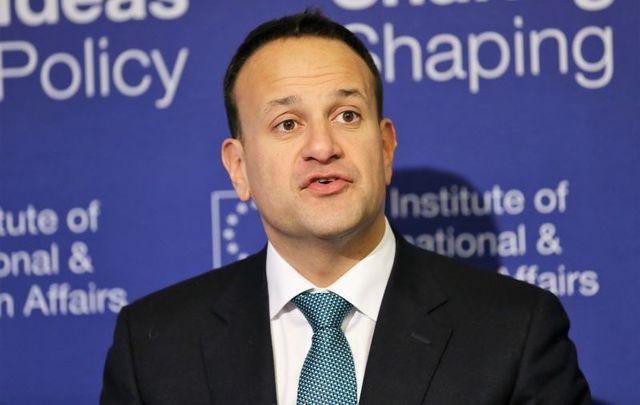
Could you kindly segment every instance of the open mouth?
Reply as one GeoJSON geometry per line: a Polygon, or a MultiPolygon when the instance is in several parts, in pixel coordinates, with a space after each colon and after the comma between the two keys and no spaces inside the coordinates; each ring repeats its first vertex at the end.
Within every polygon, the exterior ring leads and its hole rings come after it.
{"type": "Polygon", "coordinates": [[[324,184],[329,184],[336,180],[337,179],[332,177],[330,178],[320,178],[316,180],[317,183],[324,184]]]}
{"type": "Polygon", "coordinates": [[[324,194],[330,193],[329,194],[338,192],[348,186],[352,182],[348,176],[336,172],[332,173],[317,173],[311,174],[307,177],[305,179],[301,185],[301,189],[310,189],[316,192],[324,194]]]}

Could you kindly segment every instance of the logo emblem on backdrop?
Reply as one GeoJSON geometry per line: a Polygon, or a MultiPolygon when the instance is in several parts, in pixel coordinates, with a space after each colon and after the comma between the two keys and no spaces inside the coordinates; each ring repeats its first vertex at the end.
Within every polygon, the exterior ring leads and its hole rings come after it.
{"type": "Polygon", "coordinates": [[[266,244],[266,237],[263,230],[257,208],[253,202],[242,202],[233,190],[216,190],[211,193],[212,240],[213,267],[217,268],[243,258],[261,249],[266,244]]]}

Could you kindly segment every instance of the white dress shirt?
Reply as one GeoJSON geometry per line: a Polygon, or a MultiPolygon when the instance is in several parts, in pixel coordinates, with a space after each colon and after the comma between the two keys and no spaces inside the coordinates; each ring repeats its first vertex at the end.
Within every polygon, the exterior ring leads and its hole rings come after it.
{"type": "Polygon", "coordinates": [[[367,360],[374,330],[383,296],[393,263],[396,249],[395,238],[387,220],[383,237],[375,249],[326,289],[319,289],[299,273],[284,260],[269,242],[267,250],[266,272],[268,287],[271,334],[274,358],[277,400],[280,405],[296,404],[298,380],[304,361],[311,344],[313,331],[303,314],[290,300],[304,291],[331,291],[341,296],[353,305],[353,309],[345,318],[342,327],[353,354],[359,399],[367,360]]]}

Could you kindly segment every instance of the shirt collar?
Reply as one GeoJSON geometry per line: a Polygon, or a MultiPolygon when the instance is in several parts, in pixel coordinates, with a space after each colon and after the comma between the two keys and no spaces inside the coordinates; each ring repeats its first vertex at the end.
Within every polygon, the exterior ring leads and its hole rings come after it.
{"type": "MultiPolygon", "coordinates": [[[[385,232],[379,244],[364,258],[326,289],[339,295],[348,301],[359,311],[374,321],[376,321],[386,286],[392,267],[396,248],[395,237],[386,218],[385,221],[385,232]]],[[[268,285],[270,318],[273,319],[280,314],[292,298],[307,290],[320,290],[298,272],[282,258],[273,245],[269,241],[267,249],[266,272],[268,285]]]]}

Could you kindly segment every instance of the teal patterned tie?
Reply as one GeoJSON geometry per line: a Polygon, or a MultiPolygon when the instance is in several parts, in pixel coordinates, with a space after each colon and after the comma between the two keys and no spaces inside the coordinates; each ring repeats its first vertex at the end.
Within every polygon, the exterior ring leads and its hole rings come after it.
{"type": "Polygon", "coordinates": [[[341,329],[342,322],[353,306],[337,294],[331,292],[321,293],[314,293],[304,292],[292,299],[293,303],[302,311],[313,330],[312,344],[303,365],[298,386],[297,405],[343,404],[348,405],[357,403],[357,387],[353,357],[347,340],[341,329]]]}

